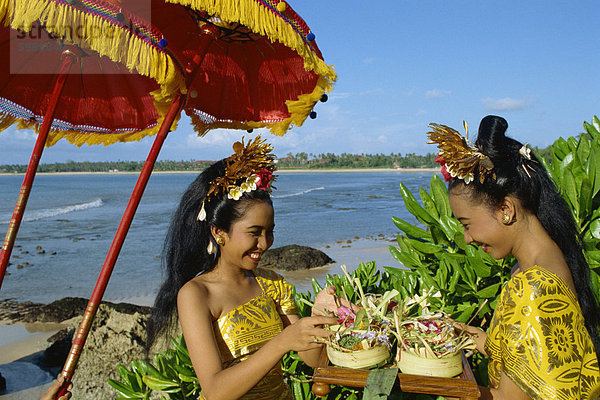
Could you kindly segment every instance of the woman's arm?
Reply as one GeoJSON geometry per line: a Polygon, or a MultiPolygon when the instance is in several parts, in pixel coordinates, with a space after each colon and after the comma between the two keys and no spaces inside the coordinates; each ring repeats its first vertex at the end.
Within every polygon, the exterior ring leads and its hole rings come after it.
{"type": "Polygon", "coordinates": [[[326,337],[328,332],[318,326],[324,324],[331,324],[332,318],[324,317],[312,317],[299,320],[286,328],[243,362],[228,368],[223,369],[212,327],[212,320],[208,306],[206,289],[193,281],[185,285],[178,293],[178,309],[179,319],[185,339],[188,350],[204,396],[209,400],[228,399],[238,399],[246,393],[253,387],[266,375],[268,371],[280,361],[284,354],[291,350],[301,352],[320,348],[320,344],[313,341],[314,336],[326,337]]]}
{"type": "Polygon", "coordinates": [[[486,387],[480,387],[481,394],[480,399],[487,400],[504,400],[508,399],[513,400],[530,400],[530,397],[521,390],[508,376],[503,373],[501,373],[499,384],[497,389],[490,388],[486,387]]]}

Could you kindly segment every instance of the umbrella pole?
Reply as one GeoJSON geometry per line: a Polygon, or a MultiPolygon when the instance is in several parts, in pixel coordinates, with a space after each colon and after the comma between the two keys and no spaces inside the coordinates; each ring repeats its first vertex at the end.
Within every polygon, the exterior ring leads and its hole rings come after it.
{"type": "Polygon", "coordinates": [[[0,253],[0,288],[2,283],[9,261],[17,234],[30,193],[33,182],[54,116],[55,110],[69,71],[76,58],[75,54],[67,50],[62,55],[63,59],[42,123],[40,127],[34,147],[18,197],[0,253]]]}
{"type": "Polygon", "coordinates": [[[73,339],[72,345],[61,373],[65,379],[57,398],[65,394],[74,372],[77,363],[91,326],[92,322],[108,283],[111,274],[136,211],[163,143],[175,118],[179,113],[183,103],[182,95],[178,95],[173,101],[165,117],[137,181],[111,245],[84,314],[83,318],[73,339]]]}

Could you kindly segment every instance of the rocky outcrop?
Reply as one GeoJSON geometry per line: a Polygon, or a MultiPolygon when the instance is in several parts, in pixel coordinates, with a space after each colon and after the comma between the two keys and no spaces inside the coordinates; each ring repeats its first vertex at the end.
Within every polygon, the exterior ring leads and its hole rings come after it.
{"type": "Polygon", "coordinates": [[[120,363],[128,367],[131,361],[145,359],[145,353],[144,346],[146,325],[148,314],[145,307],[139,311],[131,313],[116,309],[108,305],[101,305],[98,310],[81,356],[75,373],[73,377],[73,399],[113,399],[117,397],[116,392],[107,382],[108,378],[120,380],[117,367],[120,363]]]}
{"type": "Polygon", "coordinates": [[[309,269],[319,267],[334,262],[328,255],[321,251],[307,246],[291,245],[268,250],[262,257],[260,263],[260,267],[279,269],[288,271],[309,269]]]}
{"type": "MultiPolygon", "coordinates": [[[[73,377],[73,399],[115,399],[118,393],[106,382],[110,378],[119,380],[117,365],[122,364],[128,366],[131,361],[145,359],[144,345],[146,324],[151,308],[124,303],[105,303],[100,304],[73,377]]],[[[73,336],[80,322],[88,299],[74,298],[66,298],[46,305],[0,301],[1,319],[16,322],[64,322],[68,327],[60,331],[49,339],[51,343],[42,356],[35,359],[38,366],[55,374],[61,369],[71,347],[73,336]]]]}

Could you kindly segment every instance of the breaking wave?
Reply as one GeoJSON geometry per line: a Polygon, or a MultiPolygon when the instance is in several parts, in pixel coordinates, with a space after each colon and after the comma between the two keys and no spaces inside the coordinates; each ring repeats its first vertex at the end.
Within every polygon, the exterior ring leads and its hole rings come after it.
{"type": "Polygon", "coordinates": [[[272,196],[273,198],[278,199],[290,197],[303,195],[309,193],[313,191],[322,190],[323,190],[326,188],[322,186],[321,187],[313,188],[304,190],[299,192],[282,195],[272,196]]]}
{"type": "MultiPolygon", "coordinates": [[[[42,219],[49,218],[70,213],[75,211],[79,211],[88,209],[101,207],[103,203],[102,199],[99,198],[89,202],[61,207],[49,209],[43,209],[30,212],[29,213],[26,209],[23,221],[34,221],[42,219]]],[[[1,221],[8,224],[9,220],[5,221],[1,221]]]]}

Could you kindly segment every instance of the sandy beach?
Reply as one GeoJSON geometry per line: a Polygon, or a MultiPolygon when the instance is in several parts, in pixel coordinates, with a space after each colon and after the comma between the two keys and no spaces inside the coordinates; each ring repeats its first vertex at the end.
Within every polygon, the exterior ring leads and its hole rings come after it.
{"type": "MultiPolygon", "coordinates": [[[[277,174],[317,173],[361,173],[370,172],[375,173],[380,172],[417,173],[438,172],[440,168],[352,168],[348,169],[281,169],[277,170],[277,174]]],[[[109,172],[37,172],[36,175],[45,175],[49,176],[64,175],[139,175],[140,171],[113,171],[109,172]]],[[[153,171],[152,174],[191,174],[200,173],[201,169],[196,171],[153,171]]],[[[25,175],[24,173],[0,173],[0,176],[16,176],[25,175]]]]}

